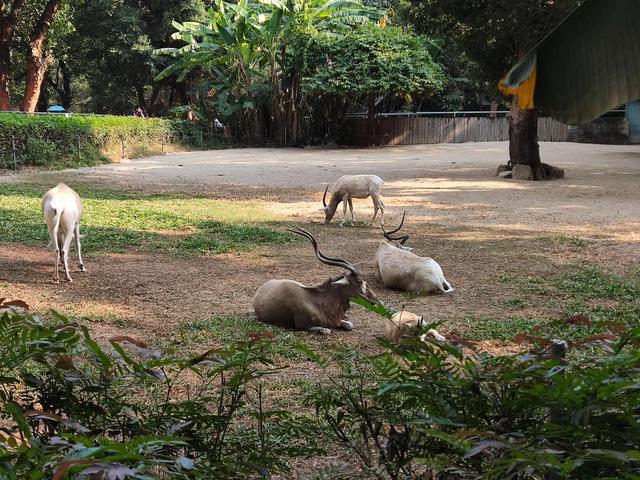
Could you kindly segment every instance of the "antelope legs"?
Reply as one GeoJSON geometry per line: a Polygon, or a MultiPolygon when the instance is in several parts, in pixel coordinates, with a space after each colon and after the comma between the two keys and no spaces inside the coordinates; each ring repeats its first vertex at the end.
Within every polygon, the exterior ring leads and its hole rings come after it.
{"type": "Polygon", "coordinates": [[[317,326],[308,328],[309,333],[310,332],[315,333],[322,335],[329,335],[331,332],[331,330],[327,328],[323,327],[322,327],[317,326]]]}
{"type": "Polygon", "coordinates": [[[340,226],[343,226],[346,221],[347,209],[348,204],[350,201],[349,195],[345,194],[342,199],[343,207],[343,218],[341,222],[340,221],[340,226]]]}
{"type": "Polygon", "coordinates": [[[374,208],[374,214],[369,227],[373,226],[375,220],[379,209],[380,211],[380,224],[382,228],[384,225],[384,213],[385,207],[379,196],[373,194],[371,195],[374,208]]]}

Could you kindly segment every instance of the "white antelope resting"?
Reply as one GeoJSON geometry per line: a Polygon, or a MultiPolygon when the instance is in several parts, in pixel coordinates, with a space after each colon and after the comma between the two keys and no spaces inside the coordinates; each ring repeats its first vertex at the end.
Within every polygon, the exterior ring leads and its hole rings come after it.
{"type": "Polygon", "coordinates": [[[326,203],[326,198],[329,186],[326,187],[323,198],[323,208],[322,210],[325,214],[325,225],[331,221],[335,214],[339,204],[343,201],[343,218],[339,225],[343,225],[346,220],[347,203],[350,209],[352,222],[355,223],[355,219],[352,202],[352,198],[364,199],[371,196],[374,208],[374,214],[370,226],[373,225],[379,209],[381,226],[384,225],[384,205],[380,197],[380,190],[384,182],[381,178],[375,175],[345,175],[338,179],[332,188],[329,204],[326,203]]]}
{"type": "Polygon", "coordinates": [[[398,232],[404,223],[405,214],[403,213],[402,221],[399,227],[389,233],[382,228],[385,236],[389,242],[382,240],[374,258],[376,277],[388,288],[419,294],[435,294],[448,293],[454,290],[445,278],[440,265],[430,257],[421,257],[411,252],[409,247],[404,246],[404,242],[410,237],[407,235],[393,238],[391,234],[398,232]]]}
{"type": "Polygon", "coordinates": [[[69,272],[68,259],[71,242],[75,236],[80,271],[86,271],[81,255],[79,224],[83,209],[80,197],[73,189],[61,183],[46,192],[41,203],[43,215],[48,228],[50,243],[54,250],[55,260],[54,282],[59,282],[59,264],[62,257],[66,277],[69,282],[73,281],[69,272]]]}
{"type": "Polygon", "coordinates": [[[361,297],[373,304],[377,301],[376,296],[352,264],[343,259],[324,256],[319,250],[317,243],[312,234],[300,228],[288,230],[305,237],[311,242],[318,260],[325,264],[347,269],[342,275],[330,278],[322,283],[311,287],[296,281],[284,279],[270,280],[257,289],[253,302],[253,307],[258,320],[265,323],[298,330],[305,330],[328,335],[333,327],[352,331],[353,324],[344,318],[349,307],[351,298],[361,297]]]}
{"type": "MultiPolygon", "coordinates": [[[[418,330],[424,326],[423,316],[404,310],[394,314],[391,318],[387,320],[386,333],[386,338],[390,341],[396,343],[400,343],[402,337],[416,337],[418,330]]],[[[419,338],[423,340],[424,336],[430,336],[440,342],[444,342],[448,340],[435,329],[430,329],[419,338]]]]}

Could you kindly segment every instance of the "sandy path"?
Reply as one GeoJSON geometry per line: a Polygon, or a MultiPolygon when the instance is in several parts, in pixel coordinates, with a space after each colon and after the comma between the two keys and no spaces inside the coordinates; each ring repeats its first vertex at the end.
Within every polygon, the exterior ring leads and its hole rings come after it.
{"type": "MultiPolygon", "coordinates": [[[[493,226],[499,228],[549,228],[553,230],[592,233],[598,230],[637,232],[639,224],[640,145],[618,146],[564,143],[542,143],[541,148],[542,160],[567,169],[567,178],[561,181],[536,183],[499,180],[492,175],[498,163],[506,162],[508,144],[504,142],[404,146],[373,149],[244,149],[181,153],[126,161],[114,164],[76,170],[0,177],[0,181],[31,180],[49,182],[75,179],[136,190],[142,189],[178,191],[215,195],[231,191],[232,196],[251,196],[248,186],[255,189],[254,195],[275,198],[287,214],[307,216],[317,211],[317,195],[310,195],[308,191],[322,191],[325,185],[344,174],[373,173],[380,175],[386,182],[384,193],[388,205],[408,210],[423,221],[433,221],[450,225],[493,226]]],[[[357,209],[367,215],[371,209],[369,200],[358,202],[357,209]]]]}

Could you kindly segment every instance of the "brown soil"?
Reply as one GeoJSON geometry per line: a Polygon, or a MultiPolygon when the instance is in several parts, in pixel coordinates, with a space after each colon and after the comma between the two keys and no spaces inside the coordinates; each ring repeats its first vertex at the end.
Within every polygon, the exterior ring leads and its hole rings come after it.
{"type": "MultiPolygon", "coordinates": [[[[437,259],[456,291],[450,295],[412,299],[406,307],[435,321],[446,321],[443,331],[456,329],[456,321],[466,316],[559,315],[540,307],[517,308],[513,313],[503,301],[517,294],[516,287],[498,282],[501,275],[546,277],[563,265],[596,259],[599,264],[621,271],[637,266],[640,235],[638,184],[640,172],[640,147],[563,144],[544,144],[541,151],[548,162],[567,169],[567,179],[544,183],[499,180],[492,176],[495,166],[506,157],[506,143],[403,147],[366,150],[241,150],[194,153],[200,180],[185,185],[170,175],[173,163],[187,164],[190,154],[172,155],[77,171],[34,173],[0,178],[5,181],[69,182],[82,181],[140,192],[177,192],[221,198],[264,198],[273,202],[273,210],[316,232],[323,250],[328,254],[344,256],[361,269],[367,279],[387,304],[397,306],[407,303],[406,296],[383,288],[374,278],[372,260],[381,236],[378,228],[322,226],[319,209],[323,182],[338,175],[329,173],[378,172],[386,181],[383,192],[387,210],[387,225],[396,225],[402,210],[408,211],[405,230],[416,253],[437,259]],[[221,185],[213,172],[226,168],[225,173],[236,177],[240,168],[246,172],[246,185],[221,185]],[[571,239],[576,236],[589,241],[588,246],[575,246],[571,239]],[[251,161],[264,170],[257,178],[251,161]],[[134,170],[141,167],[151,172],[140,176],[134,170]],[[292,182],[282,187],[284,174],[292,182]],[[131,168],[123,174],[122,165],[131,168]]],[[[84,254],[88,273],[75,273],[73,283],[51,284],[52,257],[45,248],[0,245],[0,296],[25,300],[36,310],[52,308],[91,320],[91,329],[100,337],[116,334],[134,334],[153,342],[169,335],[182,321],[210,318],[212,314],[250,313],[253,294],[258,286],[269,278],[293,278],[306,283],[319,282],[336,271],[318,264],[305,243],[258,249],[249,252],[186,259],[160,254],[84,254]]],[[[336,333],[344,342],[367,343],[384,331],[383,322],[354,307],[350,314],[357,328],[352,333],[336,333]]],[[[365,221],[372,213],[370,200],[355,200],[356,218],[365,221]]]]}

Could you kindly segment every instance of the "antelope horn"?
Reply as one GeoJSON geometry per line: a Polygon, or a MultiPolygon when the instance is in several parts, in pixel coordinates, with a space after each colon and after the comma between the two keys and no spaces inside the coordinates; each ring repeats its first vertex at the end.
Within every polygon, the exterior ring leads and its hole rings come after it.
{"type": "Polygon", "coordinates": [[[386,238],[391,241],[399,241],[401,245],[405,245],[403,244],[408,240],[409,236],[410,235],[406,235],[397,237],[393,237],[390,235],[399,231],[403,225],[405,219],[406,211],[405,212],[404,210],[402,219],[400,225],[395,229],[389,232],[387,232],[384,228],[384,226],[381,226],[382,229],[385,237],[386,238]]]}
{"type": "Polygon", "coordinates": [[[328,191],[329,185],[327,184],[323,197],[323,206],[327,208],[326,197],[328,191]]]}
{"type": "Polygon", "coordinates": [[[317,242],[314,236],[309,232],[301,228],[296,227],[295,229],[286,229],[291,232],[305,237],[309,240],[313,247],[317,258],[321,262],[328,265],[340,267],[348,270],[357,275],[358,273],[354,266],[344,259],[332,257],[328,257],[322,254],[319,249],[317,242]]]}

